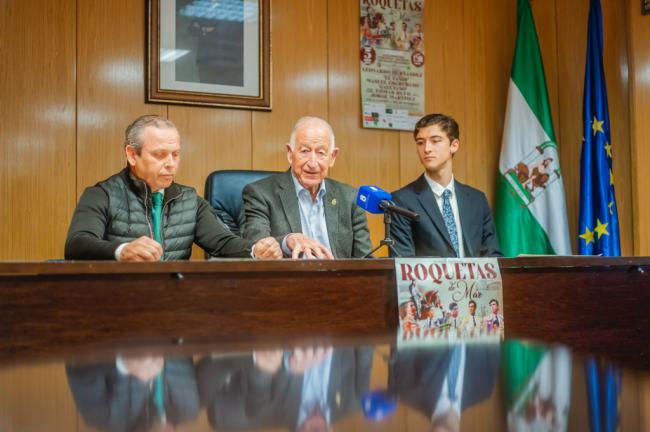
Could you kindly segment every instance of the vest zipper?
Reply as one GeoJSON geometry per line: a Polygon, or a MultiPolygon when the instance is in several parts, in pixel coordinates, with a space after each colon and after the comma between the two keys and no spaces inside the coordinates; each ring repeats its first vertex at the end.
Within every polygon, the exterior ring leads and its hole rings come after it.
{"type": "Polygon", "coordinates": [[[145,219],[146,219],[149,230],[150,236],[151,239],[155,240],[151,223],[151,212],[148,206],[149,201],[148,198],[148,191],[145,185],[145,197],[144,201],[145,207],[145,219]]]}
{"type": "Polygon", "coordinates": [[[181,194],[178,195],[169,199],[163,206],[161,210],[161,223],[160,232],[161,240],[163,248],[163,257],[164,255],[164,227],[165,215],[166,211],[165,210],[168,205],[173,201],[179,198],[181,194]]]}

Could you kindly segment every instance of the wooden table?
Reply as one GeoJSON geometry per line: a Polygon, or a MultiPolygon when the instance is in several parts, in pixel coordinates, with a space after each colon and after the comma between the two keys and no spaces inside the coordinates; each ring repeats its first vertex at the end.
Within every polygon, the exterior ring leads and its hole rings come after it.
{"type": "MultiPolygon", "coordinates": [[[[304,340],[344,340],[355,336],[386,343],[395,338],[398,319],[393,259],[369,260],[297,261],[290,260],[271,262],[240,260],[147,263],[141,264],[109,262],[19,263],[0,263],[0,362],[8,363],[48,355],[68,355],[89,347],[97,354],[112,350],[136,349],[143,342],[158,344],[163,351],[196,351],[201,345],[218,343],[235,349],[253,343],[294,344],[304,340]]],[[[536,257],[499,260],[503,279],[507,337],[528,338],[568,345],[579,352],[605,354],[618,362],[650,369],[650,313],[650,258],[536,257]]]]}

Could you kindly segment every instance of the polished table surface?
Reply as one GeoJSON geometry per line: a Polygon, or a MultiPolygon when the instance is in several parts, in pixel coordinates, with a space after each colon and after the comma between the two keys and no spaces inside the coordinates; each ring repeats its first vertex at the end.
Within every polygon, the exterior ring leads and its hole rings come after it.
{"type": "Polygon", "coordinates": [[[586,430],[588,423],[585,356],[594,352],[599,365],[611,361],[622,368],[621,430],[641,430],[650,426],[644,419],[650,416],[648,367],[649,340],[650,258],[537,257],[499,260],[503,281],[507,344],[485,346],[444,347],[396,351],[397,306],[393,259],[261,262],[246,260],[129,264],[110,262],[0,263],[0,431],[169,430],[291,430],[305,425],[304,419],[339,430],[430,430],[446,411],[444,394],[455,352],[463,359],[460,413],[444,417],[448,422],[460,419],[460,430],[506,430],[509,423],[516,425],[567,422],[569,430],[586,430]],[[305,415],[304,381],[314,382],[320,376],[321,403],[305,415]],[[514,392],[511,384],[522,370],[529,370],[533,383],[514,392]],[[363,402],[370,395],[379,399],[372,405],[363,402]],[[509,413],[507,403],[515,401],[517,408],[509,413]]]}
{"type": "MultiPolygon", "coordinates": [[[[207,351],[174,355],[160,354],[158,346],[139,346],[137,355],[119,349],[111,356],[81,352],[70,358],[33,359],[29,364],[11,364],[0,368],[0,431],[122,431],[169,430],[187,431],[238,430],[275,431],[295,430],[390,431],[460,430],[471,431],[538,430],[587,430],[589,422],[589,404],[585,358],[561,346],[509,340],[502,344],[425,347],[398,350],[392,344],[368,344],[362,337],[343,345],[324,345],[319,341],[304,341],[302,345],[253,346],[238,351],[222,350],[217,344],[207,351]],[[456,369],[458,413],[449,408],[449,380],[454,349],[463,360],[456,369]],[[435,429],[446,422],[457,428],[435,429]],[[319,391],[310,392],[314,382],[319,391]]],[[[640,397],[650,382],[650,373],[627,368],[622,370],[622,390],[618,404],[620,430],[642,430],[648,426],[641,418],[650,405],[640,397]]]]}
{"type": "MultiPolygon", "coordinates": [[[[134,264],[112,262],[0,263],[0,362],[25,361],[34,356],[71,354],[92,346],[92,353],[109,352],[115,347],[154,345],[165,348],[169,353],[179,353],[212,343],[235,348],[247,343],[299,342],[306,337],[338,342],[355,337],[381,343],[390,341],[398,324],[394,261],[389,259],[369,260],[297,261],[288,260],[269,262],[246,260],[222,260],[202,262],[169,262],[134,264]]],[[[499,260],[504,288],[503,307],[507,321],[506,336],[565,344],[578,352],[605,354],[619,362],[635,367],[650,368],[650,318],[646,305],[650,304],[650,258],[531,257],[499,260]]]]}

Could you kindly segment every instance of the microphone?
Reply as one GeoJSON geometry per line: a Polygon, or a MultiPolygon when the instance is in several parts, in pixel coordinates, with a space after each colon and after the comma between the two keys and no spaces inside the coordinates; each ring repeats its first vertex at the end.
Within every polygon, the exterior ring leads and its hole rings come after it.
{"type": "Polygon", "coordinates": [[[390,212],[398,214],[415,221],[419,221],[419,216],[418,214],[407,209],[396,205],[392,200],[391,194],[376,186],[360,186],[357,197],[357,205],[370,213],[379,214],[390,212]]]}

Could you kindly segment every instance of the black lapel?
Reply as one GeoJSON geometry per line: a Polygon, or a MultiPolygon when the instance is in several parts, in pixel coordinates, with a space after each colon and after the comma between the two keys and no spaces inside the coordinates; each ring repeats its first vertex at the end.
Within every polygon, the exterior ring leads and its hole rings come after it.
{"type": "Polygon", "coordinates": [[[463,184],[455,180],[455,189],[456,197],[459,213],[460,225],[460,229],[462,232],[465,256],[470,257],[474,256],[475,250],[474,252],[470,245],[470,236],[471,232],[470,228],[476,225],[472,219],[475,212],[471,205],[470,198],[469,188],[463,184]]]}

